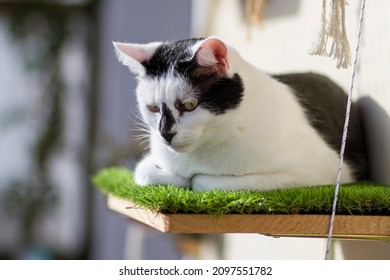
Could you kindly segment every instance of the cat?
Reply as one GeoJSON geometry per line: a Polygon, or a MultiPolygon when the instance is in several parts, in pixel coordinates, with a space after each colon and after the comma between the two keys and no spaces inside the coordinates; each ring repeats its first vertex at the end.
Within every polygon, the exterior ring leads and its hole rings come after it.
{"type": "MultiPolygon", "coordinates": [[[[327,184],[333,184],[336,178],[347,97],[340,87],[324,76],[312,73],[300,73],[280,75],[269,75],[243,60],[236,49],[216,37],[179,40],[172,42],[155,42],[147,44],[134,44],[114,42],[117,58],[136,75],[138,83],[136,91],[139,108],[143,120],[150,130],[150,152],[136,165],[135,180],[138,185],[169,184],[203,191],[217,188],[227,190],[265,190],[327,184]]],[[[348,183],[367,178],[367,159],[363,130],[357,108],[352,107],[349,131],[341,182],[348,183]]]]}

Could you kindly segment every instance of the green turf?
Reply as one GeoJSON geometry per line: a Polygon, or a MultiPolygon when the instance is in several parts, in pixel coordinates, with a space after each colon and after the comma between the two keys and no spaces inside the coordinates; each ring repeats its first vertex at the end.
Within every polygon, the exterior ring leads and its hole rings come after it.
{"type": "MultiPolygon", "coordinates": [[[[330,213],[334,192],[334,186],[318,186],[260,192],[254,191],[228,191],[216,190],[203,192],[171,186],[152,186],[140,187],[135,184],[132,173],[125,168],[113,167],[104,169],[94,176],[92,180],[95,185],[99,187],[102,192],[112,194],[119,197],[129,199],[138,205],[156,212],[173,214],[178,213],[203,214],[219,215],[224,214],[310,214],[325,214],[330,213]]],[[[346,214],[383,215],[390,215],[390,187],[366,182],[362,183],[341,186],[339,196],[337,213],[346,214]]]]}

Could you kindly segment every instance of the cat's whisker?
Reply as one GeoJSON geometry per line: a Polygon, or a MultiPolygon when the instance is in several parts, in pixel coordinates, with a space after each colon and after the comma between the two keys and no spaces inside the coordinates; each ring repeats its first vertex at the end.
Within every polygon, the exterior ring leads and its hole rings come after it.
{"type": "Polygon", "coordinates": [[[136,112],[132,111],[131,110],[127,116],[131,121],[136,122],[144,122],[144,121],[140,112],[136,112]]]}
{"type": "Polygon", "coordinates": [[[148,139],[148,141],[150,137],[148,136],[150,135],[142,134],[137,134],[139,135],[135,135],[132,137],[136,140],[141,140],[148,139]]]}
{"type": "Polygon", "coordinates": [[[143,132],[150,133],[150,129],[149,125],[148,125],[143,121],[141,117],[137,116],[136,115],[137,119],[132,119],[132,121],[134,124],[134,125],[131,129],[131,131],[143,132]]]}
{"type": "Polygon", "coordinates": [[[140,146],[144,148],[144,150],[146,150],[150,149],[150,135],[148,134],[138,134],[133,136],[134,140],[137,142],[138,146],[140,146]]]}
{"type": "Polygon", "coordinates": [[[151,131],[148,128],[140,126],[135,126],[130,129],[130,130],[134,132],[138,132],[143,133],[150,134],[151,131]]]}
{"type": "Polygon", "coordinates": [[[149,139],[150,137],[150,131],[142,129],[140,130],[133,129],[135,130],[132,131],[136,132],[138,132],[133,135],[134,138],[139,139],[145,139],[145,138],[149,139]]]}
{"type": "Polygon", "coordinates": [[[139,144],[139,145],[144,147],[144,150],[146,150],[150,149],[150,142],[147,140],[143,140],[145,141],[141,141],[139,144]]]}
{"type": "Polygon", "coordinates": [[[144,150],[148,150],[150,147],[150,138],[151,130],[150,128],[143,120],[139,115],[132,113],[135,118],[131,118],[134,124],[134,126],[129,129],[135,133],[133,136],[134,140],[136,140],[138,145],[144,148],[144,150]]]}

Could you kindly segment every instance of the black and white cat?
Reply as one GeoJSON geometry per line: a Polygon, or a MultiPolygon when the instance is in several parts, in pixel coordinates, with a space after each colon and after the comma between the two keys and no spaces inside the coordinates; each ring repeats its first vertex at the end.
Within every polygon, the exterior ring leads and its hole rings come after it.
{"type": "MultiPolygon", "coordinates": [[[[171,184],[201,190],[220,188],[229,190],[244,189],[263,190],[334,183],[339,159],[338,155],[343,128],[346,102],[346,95],[342,89],[325,77],[310,73],[269,76],[241,58],[236,50],[219,39],[211,37],[204,39],[191,39],[165,43],[159,42],[143,44],[114,43],[118,59],[138,77],[137,98],[141,114],[150,131],[150,151],[135,168],[135,180],[139,185],[160,184],[171,184]]],[[[353,108],[342,176],[342,183],[365,179],[367,174],[364,138],[357,111],[353,108]]]]}

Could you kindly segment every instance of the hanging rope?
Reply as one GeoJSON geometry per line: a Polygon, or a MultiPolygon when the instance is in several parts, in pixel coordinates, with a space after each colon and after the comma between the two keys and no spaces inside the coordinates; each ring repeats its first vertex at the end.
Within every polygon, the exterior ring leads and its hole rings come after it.
{"type": "Polygon", "coordinates": [[[245,0],[245,13],[247,28],[247,35],[248,41],[250,41],[252,36],[251,27],[255,24],[259,26],[262,26],[263,22],[263,15],[264,9],[266,2],[266,0],[245,0]]]}
{"type": "Polygon", "coordinates": [[[365,0],[361,0],[361,5],[359,21],[356,39],[356,45],[354,54],[352,74],[351,78],[346,111],[342,140],[340,152],[340,157],[337,176],[335,188],[334,201],[333,199],[332,212],[329,227],[329,231],[328,235],[325,259],[329,261],[330,255],[330,250],[332,237],[337,204],[341,178],[343,161],[344,157],[347,136],[352,100],[352,96],[354,85],[355,76],[356,74],[358,57],[360,41],[362,24],[363,22],[365,6],[365,0]]]}
{"type": "Polygon", "coordinates": [[[310,53],[312,55],[317,55],[333,57],[337,62],[337,68],[345,68],[349,67],[350,63],[350,49],[349,44],[346,33],[345,22],[345,5],[347,4],[346,0],[331,0],[331,10],[329,15],[329,19],[327,21],[327,0],[323,0],[322,7],[322,18],[321,16],[322,25],[317,45],[314,47],[310,53]],[[332,42],[328,51],[328,41],[330,38],[332,42]]]}

